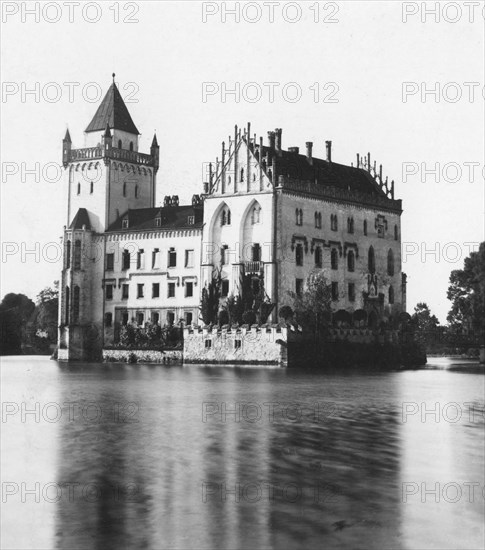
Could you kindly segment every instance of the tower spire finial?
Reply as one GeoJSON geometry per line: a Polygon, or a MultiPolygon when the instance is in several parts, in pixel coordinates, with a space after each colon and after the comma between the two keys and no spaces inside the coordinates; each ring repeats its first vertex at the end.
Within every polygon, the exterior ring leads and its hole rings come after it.
{"type": "Polygon", "coordinates": [[[113,83],[116,81],[114,80],[116,75],[115,74],[114,72],[112,73],[113,83]]]}

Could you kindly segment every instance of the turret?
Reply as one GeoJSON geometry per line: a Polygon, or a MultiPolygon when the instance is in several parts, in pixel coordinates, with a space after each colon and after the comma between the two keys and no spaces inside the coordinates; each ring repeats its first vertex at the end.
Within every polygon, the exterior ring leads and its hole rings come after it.
{"type": "Polygon", "coordinates": [[[112,145],[112,135],[108,124],[107,123],[106,128],[106,129],[103,136],[103,145],[105,150],[111,149],[112,145]]]}
{"type": "Polygon", "coordinates": [[[70,160],[71,153],[72,143],[69,131],[67,128],[65,136],[62,143],[63,143],[63,148],[62,159],[64,168],[67,168],[68,164],[70,160]]]}
{"type": "Polygon", "coordinates": [[[153,158],[155,172],[157,172],[159,168],[159,148],[160,150],[157,140],[156,134],[155,132],[152,142],[150,150],[150,153],[153,158]]]}

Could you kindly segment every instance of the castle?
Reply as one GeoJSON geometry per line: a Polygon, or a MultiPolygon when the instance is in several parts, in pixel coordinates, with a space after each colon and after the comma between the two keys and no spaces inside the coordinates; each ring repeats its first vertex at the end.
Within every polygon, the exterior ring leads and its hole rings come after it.
{"type": "Polygon", "coordinates": [[[332,159],[332,143],[326,141],[326,159],[315,158],[311,141],[302,154],[297,146],[283,150],[281,128],[268,133],[267,143],[253,135],[249,124],[243,130],[237,127],[208,171],[202,194],[193,196],[190,205],[180,205],[178,195],[156,197],[156,181],[160,163],[160,149],[155,134],[148,154],[139,152],[138,139],[140,135],[114,81],[85,131],[85,147],[75,149],[68,130],[64,138],[62,157],[68,191],[66,224],[63,235],[63,265],[60,283],[59,331],[59,359],[83,359],[96,356],[103,347],[117,342],[121,326],[128,323],[199,324],[201,293],[217,273],[221,280],[221,306],[230,295],[239,295],[242,278],[250,281],[256,291],[262,288],[272,307],[269,320],[277,323],[280,306],[292,304],[288,290],[300,295],[310,274],[323,271],[331,284],[333,312],[344,312],[350,320],[356,311],[363,312],[369,327],[406,309],[406,278],[401,269],[401,200],[394,200],[394,182],[389,184],[370,157],[357,155],[355,167],[339,164],[332,159]]]}

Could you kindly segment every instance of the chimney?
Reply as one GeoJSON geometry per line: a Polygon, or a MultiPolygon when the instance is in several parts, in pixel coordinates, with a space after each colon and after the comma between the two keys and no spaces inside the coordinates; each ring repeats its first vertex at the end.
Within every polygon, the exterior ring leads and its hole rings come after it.
{"type": "Polygon", "coordinates": [[[282,130],[281,128],[277,128],[276,130],[275,128],[275,135],[276,141],[275,146],[277,151],[280,152],[282,149],[282,130]]]}
{"type": "Polygon", "coordinates": [[[271,131],[268,131],[268,145],[271,150],[274,150],[275,146],[275,132],[271,131]]]}
{"type": "Polygon", "coordinates": [[[332,162],[331,153],[332,155],[332,141],[326,141],[326,159],[328,162],[332,162]]]}
{"type": "Polygon", "coordinates": [[[296,154],[299,154],[299,147],[289,147],[288,150],[288,152],[296,154]]]}
{"type": "Polygon", "coordinates": [[[306,156],[310,163],[312,163],[312,152],[313,142],[306,142],[306,156]]]}

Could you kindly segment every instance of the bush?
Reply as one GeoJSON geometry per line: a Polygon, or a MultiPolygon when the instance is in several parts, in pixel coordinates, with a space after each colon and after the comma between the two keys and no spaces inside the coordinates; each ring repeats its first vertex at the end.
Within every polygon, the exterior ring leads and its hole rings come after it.
{"type": "Polygon", "coordinates": [[[256,315],[253,310],[248,310],[243,313],[242,317],[243,323],[248,325],[250,326],[256,323],[256,315]]]}
{"type": "Polygon", "coordinates": [[[220,326],[227,325],[229,324],[229,315],[228,311],[224,310],[223,310],[219,312],[218,317],[218,321],[220,326]]]}
{"type": "Polygon", "coordinates": [[[284,319],[284,321],[286,321],[292,318],[294,313],[291,307],[287,305],[280,307],[279,313],[279,317],[284,319]]]}

